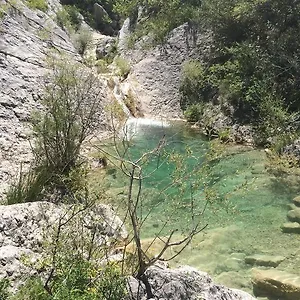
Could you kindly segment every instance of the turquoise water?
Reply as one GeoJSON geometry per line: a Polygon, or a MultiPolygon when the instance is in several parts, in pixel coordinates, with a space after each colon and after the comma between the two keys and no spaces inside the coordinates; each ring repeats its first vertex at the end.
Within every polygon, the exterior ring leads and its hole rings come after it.
{"type": "MultiPolygon", "coordinates": [[[[148,156],[140,162],[144,176],[142,192],[139,202],[138,209],[140,219],[144,220],[142,230],[143,239],[150,239],[157,234],[167,235],[173,230],[182,235],[198,222],[207,227],[194,240],[183,253],[172,264],[189,264],[210,273],[217,282],[233,287],[251,291],[251,266],[244,264],[244,258],[248,255],[256,254],[283,255],[287,259],[277,268],[300,275],[300,266],[299,251],[300,239],[298,235],[282,234],[280,227],[286,220],[287,211],[293,197],[298,193],[297,185],[292,187],[267,173],[265,168],[266,158],[264,151],[240,147],[225,147],[219,156],[219,146],[211,148],[210,143],[201,136],[198,132],[182,124],[175,123],[170,126],[139,124],[127,144],[126,157],[132,161],[136,160],[147,151],[151,151],[164,141],[165,145],[163,149],[148,156]]],[[[120,202],[126,198],[128,180],[118,172],[114,179],[110,178],[110,188],[117,191],[120,202]],[[125,189],[120,194],[120,187],[125,189]]],[[[133,193],[137,196],[137,186],[133,193]]]]}

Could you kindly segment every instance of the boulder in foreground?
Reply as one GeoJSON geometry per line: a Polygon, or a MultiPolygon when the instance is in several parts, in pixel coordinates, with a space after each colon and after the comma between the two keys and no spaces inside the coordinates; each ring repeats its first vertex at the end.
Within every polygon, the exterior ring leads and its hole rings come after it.
{"type": "MultiPolygon", "coordinates": [[[[222,285],[215,284],[207,273],[199,271],[194,268],[188,266],[184,266],[177,269],[170,269],[161,264],[152,266],[145,273],[151,287],[154,299],[167,300],[167,299],[178,300],[200,300],[198,299],[207,300],[255,300],[255,298],[243,291],[228,288],[222,285]]],[[[138,288],[139,282],[131,279],[129,284],[132,291],[135,291],[134,299],[136,299],[137,291],[139,291],[140,299],[146,300],[145,289],[141,283],[141,288],[138,288]]]]}
{"type": "Polygon", "coordinates": [[[274,299],[287,300],[296,300],[300,299],[300,276],[298,275],[292,274],[274,269],[266,270],[261,270],[255,269],[253,275],[253,280],[252,278],[254,294],[257,296],[277,297],[274,299]]]}

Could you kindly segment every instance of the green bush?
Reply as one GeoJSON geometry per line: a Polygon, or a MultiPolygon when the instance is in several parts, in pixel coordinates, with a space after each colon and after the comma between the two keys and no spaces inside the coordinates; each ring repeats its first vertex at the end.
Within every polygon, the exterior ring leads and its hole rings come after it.
{"type": "Polygon", "coordinates": [[[75,38],[75,46],[79,54],[83,55],[88,48],[91,44],[92,40],[92,32],[87,28],[82,28],[76,33],[75,38]]]}
{"type": "Polygon", "coordinates": [[[48,4],[47,4],[46,0],[27,0],[27,4],[29,8],[33,9],[37,9],[42,11],[45,12],[46,12],[48,8],[48,4]]]}
{"type": "Polygon", "coordinates": [[[69,5],[65,5],[61,10],[57,11],[56,16],[56,20],[57,24],[62,28],[71,31],[73,28],[75,31],[79,30],[80,26],[82,22],[78,9],[74,6],[69,5]]]}
{"type": "Polygon", "coordinates": [[[18,291],[11,299],[12,300],[20,300],[18,299],[27,300],[48,300],[52,299],[49,294],[48,294],[44,288],[42,280],[38,277],[32,277],[27,279],[23,286],[20,287],[18,291]]]}
{"type": "Polygon", "coordinates": [[[203,114],[204,107],[203,104],[194,104],[189,106],[187,106],[189,107],[185,110],[184,115],[188,122],[193,123],[194,123],[198,122],[203,114]]]}
{"type": "Polygon", "coordinates": [[[117,68],[118,69],[117,74],[122,77],[125,78],[127,77],[129,73],[131,68],[129,62],[125,59],[119,56],[115,58],[114,62],[117,68]]]}
{"type": "MultiPolygon", "coordinates": [[[[23,300],[61,300],[65,299],[72,300],[116,300],[123,299],[126,294],[126,280],[124,276],[122,276],[118,266],[114,264],[109,264],[103,267],[99,268],[94,264],[81,258],[73,258],[72,262],[68,257],[63,257],[58,263],[57,267],[55,270],[55,275],[50,282],[49,286],[51,294],[45,289],[43,281],[38,277],[29,278],[25,283],[11,299],[12,300],[22,299],[23,300]]],[[[9,298],[3,298],[4,300],[9,298]]]]}
{"type": "Polygon", "coordinates": [[[86,179],[87,173],[84,165],[84,161],[80,158],[80,150],[83,142],[95,129],[99,123],[99,114],[101,111],[101,105],[99,98],[102,89],[101,84],[96,75],[79,65],[70,64],[65,61],[60,61],[50,65],[52,72],[45,86],[45,92],[42,100],[45,110],[44,112],[36,111],[32,116],[32,123],[36,141],[33,150],[35,157],[34,163],[27,174],[20,173],[19,179],[10,189],[7,196],[7,200],[9,204],[40,200],[51,197],[54,201],[58,201],[63,200],[69,202],[73,202],[81,201],[87,197],[86,179]]]}
{"type": "Polygon", "coordinates": [[[180,91],[181,95],[180,104],[182,110],[187,110],[188,106],[196,104],[200,102],[206,101],[206,95],[205,95],[207,88],[207,80],[204,66],[199,62],[195,60],[192,60],[185,63],[183,67],[182,72],[180,87],[180,91]]]}
{"type": "Polygon", "coordinates": [[[9,285],[9,280],[7,279],[1,279],[0,282],[0,300],[5,300],[9,299],[10,294],[8,290],[10,283],[9,285]]]}
{"type": "Polygon", "coordinates": [[[17,182],[12,185],[9,190],[6,197],[8,205],[19,203],[32,202],[41,200],[44,188],[51,179],[51,174],[49,174],[48,170],[43,168],[35,169],[31,168],[27,173],[23,173],[21,168],[20,174],[17,180],[17,182]]]}
{"type": "Polygon", "coordinates": [[[95,65],[98,73],[102,74],[103,73],[107,73],[109,72],[108,65],[106,61],[107,60],[101,59],[100,59],[96,61],[95,65]]]}

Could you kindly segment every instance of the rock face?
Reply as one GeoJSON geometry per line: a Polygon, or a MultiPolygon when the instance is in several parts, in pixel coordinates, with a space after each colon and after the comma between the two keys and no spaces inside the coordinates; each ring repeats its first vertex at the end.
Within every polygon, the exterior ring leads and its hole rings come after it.
{"type": "MultiPolygon", "coordinates": [[[[52,57],[67,57],[77,62],[82,59],[77,53],[68,34],[55,23],[56,13],[61,7],[59,0],[46,0],[49,9],[45,12],[28,8],[25,1],[17,0],[13,1],[3,0],[0,6],[0,203],[4,201],[6,191],[10,183],[17,177],[21,165],[28,165],[31,160],[30,129],[28,125],[32,110],[41,109],[40,99],[43,93],[43,76],[49,72],[47,62],[50,53],[52,57]]],[[[99,98],[100,103],[105,103],[104,99],[107,99],[105,84],[103,84],[103,92],[99,98]]],[[[106,121],[105,117],[99,119],[106,121]]]]}
{"type": "Polygon", "coordinates": [[[164,118],[177,118],[183,116],[179,104],[180,97],[179,92],[180,80],[180,76],[183,64],[188,60],[196,58],[201,60],[210,52],[210,48],[209,44],[210,38],[209,34],[198,34],[191,29],[187,23],[173,30],[170,34],[166,42],[163,46],[158,46],[151,50],[144,50],[142,45],[137,44],[135,49],[131,50],[127,48],[130,22],[126,20],[123,27],[120,32],[118,49],[123,57],[129,60],[132,65],[132,70],[127,80],[138,97],[138,101],[141,102],[142,110],[146,116],[158,116],[164,118]],[[199,55],[199,48],[203,50],[199,55]]]}
{"type": "Polygon", "coordinates": [[[82,237],[87,236],[92,236],[92,232],[96,231],[95,240],[96,245],[100,246],[107,242],[110,237],[117,239],[123,239],[127,237],[127,233],[122,222],[108,206],[104,205],[96,205],[93,209],[89,208],[77,214],[78,209],[70,206],[57,206],[51,203],[43,202],[28,203],[5,206],[0,206],[0,278],[7,278],[13,281],[17,284],[19,277],[23,274],[28,275],[34,271],[22,264],[22,258],[24,254],[34,260],[38,258],[42,250],[43,241],[48,238],[54,235],[58,225],[59,220],[65,220],[75,213],[74,221],[64,228],[75,237],[76,235],[76,227],[73,223],[80,219],[84,225],[84,231],[82,237]]]}
{"type": "MultiPolygon", "coordinates": [[[[221,285],[214,284],[211,278],[207,273],[199,271],[189,266],[184,266],[177,269],[168,269],[160,264],[150,267],[146,272],[146,276],[150,284],[154,299],[167,300],[167,299],[178,300],[196,300],[200,299],[205,300],[254,300],[255,298],[244,292],[237,290],[227,288],[221,285]]],[[[131,281],[130,284],[135,295],[139,292],[140,295],[146,292],[142,284],[140,289],[137,288],[137,282],[131,281]]],[[[143,295],[141,299],[146,299],[146,295],[143,295]]]]}
{"type": "Polygon", "coordinates": [[[3,15],[0,19],[0,180],[1,184],[0,193],[0,201],[3,191],[6,189],[10,179],[18,174],[20,163],[28,162],[30,159],[29,131],[25,123],[29,120],[32,109],[40,107],[38,100],[41,93],[41,78],[46,72],[46,55],[51,51],[71,56],[75,59],[79,59],[69,37],[53,20],[55,15],[55,11],[61,7],[58,0],[51,0],[48,4],[49,8],[47,14],[38,10],[31,10],[21,0],[11,1],[4,0],[0,3],[4,9],[3,15]]]}
{"type": "Polygon", "coordinates": [[[300,279],[299,275],[291,274],[287,273],[283,271],[279,271],[275,269],[269,270],[254,270],[253,279],[253,287],[255,295],[259,296],[263,296],[274,297],[275,299],[286,300],[293,300],[300,299],[300,279]]]}

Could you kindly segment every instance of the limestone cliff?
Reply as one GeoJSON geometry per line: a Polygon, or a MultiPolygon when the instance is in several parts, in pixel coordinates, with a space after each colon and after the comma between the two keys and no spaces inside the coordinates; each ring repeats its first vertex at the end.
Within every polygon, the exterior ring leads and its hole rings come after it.
{"type": "Polygon", "coordinates": [[[122,56],[131,62],[132,68],[127,80],[134,92],[140,105],[142,110],[146,116],[162,118],[178,118],[182,117],[182,112],[180,108],[180,97],[179,90],[182,67],[185,62],[191,59],[196,59],[203,60],[210,52],[210,42],[211,38],[209,33],[197,32],[187,24],[185,24],[173,30],[168,36],[165,44],[157,46],[151,49],[145,47],[144,40],[140,41],[132,48],[128,46],[130,31],[129,19],[127,19],[124,24],[120,32],[118,48],[122,56]]]}
{"type": "Polygon", "coordinates": [[[28,123],[32,110],[37,109],[41,109],[40,99],[43,91],[43,76],[48,72],[46,60],[50,52],[57,57],[62,56],[70,57],[75,61],[80,61],[81,59],[72,43],[70,36],[56,24],[56,12],[62,8],[59,0],[47,0],[48,9],[44,12],[37,9],[30,8],[26,6],[27,1],[15,0],[1,0],[0,3],[0,184],[0,201],[4,199],[4,194],[13,178],[17,176],[22,163],[27,163],[31,161],[30,140],[30,130],[28,123]]]}

